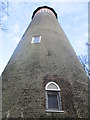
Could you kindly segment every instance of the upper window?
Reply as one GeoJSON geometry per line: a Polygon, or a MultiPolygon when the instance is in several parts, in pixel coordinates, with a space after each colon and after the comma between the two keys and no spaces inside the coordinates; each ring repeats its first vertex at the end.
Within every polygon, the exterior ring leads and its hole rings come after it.
{"type": "Polygon", "coordinates": [[[59,111],[62,111],[61,100],[60,89],[58,85],[54,82],[51,82],[47,83],[47,84],[45,88],[46,92],[46,111],[55,111],[53,112],[57,111],[55,112],[59,111]]]}
{"type": "Polygon", "coordinates": [[[41,41],[41,36],[34,36],[32,39],[31,43],[40,43],[41,41]]]}

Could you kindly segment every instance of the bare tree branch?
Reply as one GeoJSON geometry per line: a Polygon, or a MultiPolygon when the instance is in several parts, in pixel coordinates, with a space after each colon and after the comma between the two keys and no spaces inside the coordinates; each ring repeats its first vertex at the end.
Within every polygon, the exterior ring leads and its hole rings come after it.
{"type": "Polygon", "coordinates": [[[3,0],[5,1],[0,2],[0,7],[1,5],[0,12],[0,29],[3,30],[7,30],[5,24],[3,22],[3,17],[7,15],[8,16],[9,16],[8,11],[9,4],[7,0],[3,0]]]}
{"type": "Polygon", "coordinates": [[[77,57],[79,58],[79,60],[81,63],[83,68],[88,76],[90,76],[90,61],[88,60],[88,56],[86,55],[81,55],[77,57]]]}
{"type": "Polygon", "coordinates": [[[86,43],[87,46],[90,46],[90,43],[86,43]]]}

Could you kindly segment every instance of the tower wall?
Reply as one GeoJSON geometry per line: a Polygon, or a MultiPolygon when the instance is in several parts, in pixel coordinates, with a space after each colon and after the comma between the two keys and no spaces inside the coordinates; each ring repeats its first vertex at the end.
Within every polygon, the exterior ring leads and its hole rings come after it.
{"type": "Polygon", "coordinates": [[[7,65],[2,75],[2,109],[3,117],[7,117],[7,116],[15,118],[22,117],[29,118],[27,117],[34,118],[50,118],[77,117],[87,117],[87,112],[88,112],[87,108],[88,104],[87,93],[87,81],[88,81],[85,73],[79,61],[64,32],[58,22],[58,21],[54,15],[48,12],[40,12],[34,16],[29,26],[26,31],[7,65]],[[46,108],[45,89],[46,84],[51,81],[56,82],[59,86],[61,90],[61,94],[62,108],[64,112],[53,113],[51,112],[45,112],[46,108]],[[38,35],[42,36],[41,37],[41,42],[37,44],[31,44],[32,37],[38,35]]]}

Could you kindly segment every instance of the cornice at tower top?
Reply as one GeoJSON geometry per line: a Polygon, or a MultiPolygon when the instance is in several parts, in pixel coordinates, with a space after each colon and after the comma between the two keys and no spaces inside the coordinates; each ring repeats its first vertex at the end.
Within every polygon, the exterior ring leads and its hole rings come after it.
{"type": "Polygon", "coordinates": [[[38,7],[33,13],[32,18],[32,20],[34,16],[39,12],[41,11],[39,10],[48,10],[46,11],[50,12],[55,15],[55,16],[58,20],[57,14],[53,8],[46,6],[40,6],[42,7],[38,7]]]}

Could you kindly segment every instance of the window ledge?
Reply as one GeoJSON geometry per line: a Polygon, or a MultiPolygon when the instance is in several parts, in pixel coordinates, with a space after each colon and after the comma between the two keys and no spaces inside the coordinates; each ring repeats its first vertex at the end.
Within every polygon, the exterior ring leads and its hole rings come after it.
{"type": "Polygon", "coordinates": [[[59,110],[44,110],[47,112],[61,112],[61,113],[65,111],[59,110]]]}

